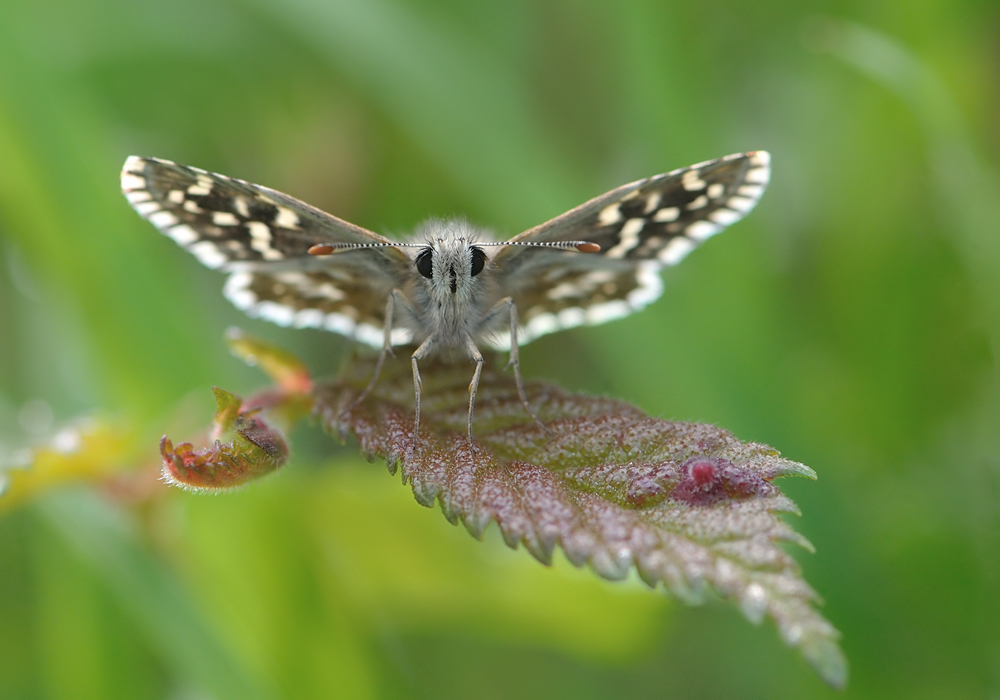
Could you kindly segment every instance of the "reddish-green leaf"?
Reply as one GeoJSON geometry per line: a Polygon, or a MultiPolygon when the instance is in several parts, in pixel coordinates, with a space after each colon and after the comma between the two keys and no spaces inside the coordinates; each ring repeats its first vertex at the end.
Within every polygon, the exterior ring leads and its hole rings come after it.
{"type": "Polygon", "coordinates": [[[549,563],[557,546],[578,566],[588,564],[605,579],[622,579],[633,566],[649,586],[661,585],[684,601],[698,603],[708,588],[737,603],[751,622],[772,618],[785,641],[798,649],[829,683],[840,688],[846,682],[846,662],[837,644],[839,634],[815,609],[819,597],[803,580],[799,567],[780,545],[792,542],[811,550],[811,545],[777,516],[799,511],[772,483],[777,477],[796,475],[816,478],[809,467],[785,459],[766,445],[741,442],[727,431],[710,425],[659,420],[621,401],[568,394],[549,384],[531,383],[526,388],[529,401],[548,431],[531,421],[520,402],[512,377],[489,364],[483,373],[476,404],[474,444],[466,436],[470,364],[424,364],[421,430],[414,441],[414,399],[408,361],[388,361],[375,391],[357,406],[353,405],[374,369],[371,360],[359,360],[347,368],[338,381],[316,387],[316,408],[329,430],[355,435],[367,457],[384,457],[392,473],[399,469],[421,505],[439,504],[446,518],[480,538],[488,524],[495,521],[509,547],[523,546],[542,563],[549,563]]]}

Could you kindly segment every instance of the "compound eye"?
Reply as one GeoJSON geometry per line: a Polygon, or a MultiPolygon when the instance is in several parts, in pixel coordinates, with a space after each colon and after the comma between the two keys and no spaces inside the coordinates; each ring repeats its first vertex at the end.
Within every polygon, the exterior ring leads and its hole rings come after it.
{"type": "Polygon", "coordinates": [[[471,276],[477,276],[484,268],[487,257],[485,253],[481,248],[473,246],[471,249],[472,262],[471,263],[471,276]]]}
{"type": "Polygon", "coordinates": [[[430,248],[426,248],[417,255],[415,262],[418,272],[423,276],[428,279],[432,278],[432,251],[430,248]]]}

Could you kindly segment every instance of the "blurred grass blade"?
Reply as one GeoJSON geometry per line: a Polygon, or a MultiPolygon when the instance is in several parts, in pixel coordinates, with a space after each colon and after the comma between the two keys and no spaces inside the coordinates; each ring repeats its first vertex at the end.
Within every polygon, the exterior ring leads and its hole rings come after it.
{"type": "MultiPolygon", "coordinates": [[[[133,235],[143,224],[132,215],[118,188],[118,175],[124,155],[115,152],[99,104],[72,79],[48,65],[32,60],[32,48],[16,28],[17,8],[0,3],[0,215],[2,234],[13,239],[44,287],[54,289],[60,310],[86,330],[84,356],[93,361],[92,384],[103,393],[93,400],[105,408],[125,404],[132,413],[154,412],[174,400],[187,388],[176,385],[174,377],[195,375],[206,368],[211,331],[178,306],[158,303],[166,297],[196,298],[189,286],[172,277],[157,252],[160,243],[146,231],[140,236],[133,235]],[[144,330],[122,334],[122,327],[144,330]],[[150,309],[157,309],[155,321],[150,319],[150,309]],[[155,364],[161,371],[148,371],[155,364]]],[[[207,372],[200,379],[207,384],[207,372]]]]}
{"type": "Polygon", "coordinates": [[[389,0],[254,0],[291,27],[371,95],[394,122],[447,170],[456,186],[499,221],[512,222],[526,228],[587,197],[583,182],[567,168],[560,167],[545,138],[532,119],[527,91],[514,74],[469,37],[419,14],[417,10],[389,0]],[[516,212],[512,212],[511,202],[517,202],[516,212]]]}
{"type": "Polygon", "coordinates": [[[250,677],[206,623],[184,592],[184,587],[137,542],[117,510],[92,492],[72,490],[52,494],[38,503],[38,507],[43,515],[116,595],[123,607],[144,631],[167,665],[178,677],[208,692],[213,698],[238,700],[251,699],[267,700],[276,694],[262,688],[259,680],[250,677]]]}
{"type": "Polygon", "coordinates": [[[5,478],[0,490],[0,512],[5,512],[25,502],[72,483],[98,483],[136,464],[136,437],[119,423],[97,417],[87,417],[78,419],[64,426],[45,443],[20,450],[7,461],[0,453],[0,474],[5,478]]]}
{"type": "Polygon", "coordinates": [[[819,17],[812,23],[810,36],[818,49],[827,51],[898,95],[907,103],[919,120],[928,140],[931,169],[940,191],[945,227],[960,234],[961,249],[980,283],[995,296],[1000,290],[1000,238],[997,234],[997,224],[1000,220],[1000,174],[986,165],[977,154],[985,149],[976,148],[968,127],[955,100],[935,73],[915,55],[890,37],[862,25],[819,17]]]}

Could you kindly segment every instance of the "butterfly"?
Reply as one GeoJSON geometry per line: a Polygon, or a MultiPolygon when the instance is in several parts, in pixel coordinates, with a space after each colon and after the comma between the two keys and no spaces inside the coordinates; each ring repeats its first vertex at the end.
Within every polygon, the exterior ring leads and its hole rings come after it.
{"type": "Polygon", "coordinates": [[[529,415],[544,428],[526,400],[519,368],[519,346],[548,333],[585,324],[599,324],[637,311],[662,295],[661,269],[678,263],[697,246],[752,211],[770,178],[770,155],[763,150],[726,156],[623,185],[505,241],[459,218],[429,220],[418,227],[409,241],[395,241],[328,214],[277,190],[165,160],[135,156],[127,158],[120,177],[124,194],[135,211],[207,266],[228,273],[223,295],[244,312],[285,326],[323,328],[381,349],[373,377],[355,405],[373,389],[384,361],[394,346],[413,345],[411,359],[415,396],[414,439],[419,431],[421,386],[419,361],[434,353],[450,360],[473,360],[476,364],[470,387],[468,432],[471,441],[476,391],[484,361],[480,346],[509,351],[520,399],[529,415]]]}

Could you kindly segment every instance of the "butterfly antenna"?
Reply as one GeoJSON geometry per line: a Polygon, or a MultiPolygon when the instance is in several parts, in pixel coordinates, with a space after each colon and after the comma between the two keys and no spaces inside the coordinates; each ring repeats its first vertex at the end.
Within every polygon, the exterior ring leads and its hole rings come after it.
{"type": "Polygon", "coordinates": [[[592,242],[584,241],[563,241],[545,242],[505,241],[507,242],[483,243],[477,243],[476,245],[485,247],[490,246],[519,246],[540,247],[562,249],[575,249],[580,252],[589,253],[595,253],[601,250],[600,245],[592,242]]]}
{"type": "MultiPolygon", "coordinates": [[[[562,249],[574,249],[586,253],[595,253],[601,250],[600,245],[592,242],[582,241],[528,242],[520,242],[508,241],[506,242],[492,242],[476,243],[475,245],[483,247],[510,246],[523,246],[562,249]]],[[[335,242],[331,243],[319,243],[310,247],[307,252],[314,256],[324,256],[333,254],[339,250],[365,249],[387,247],[426,247],[426,244],[414,243],[368,243],[335,242]]]]}
{"type": "Polygon", "coordinates": [[[387,247],[426,247],[422,244],[410,243],[363,243],[335,242],[333,243],[319,243],[310,247],[307,251],[310,255],[319,256],[331,255],[338,250],[342,250],[365,249],[387,247]]]}

